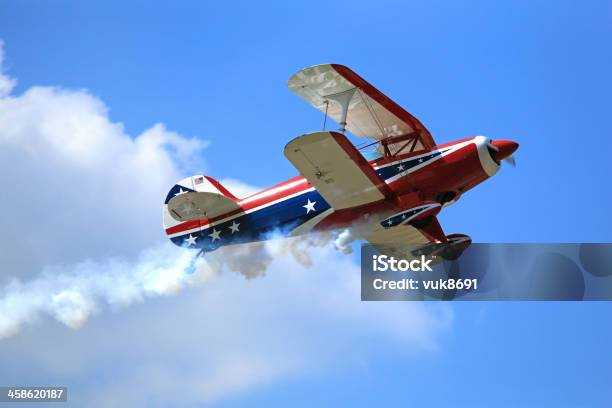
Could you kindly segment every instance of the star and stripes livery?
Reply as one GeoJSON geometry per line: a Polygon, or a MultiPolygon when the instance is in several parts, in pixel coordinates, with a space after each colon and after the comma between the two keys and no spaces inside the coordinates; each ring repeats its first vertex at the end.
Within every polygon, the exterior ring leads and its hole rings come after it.
{"type": "Polygon", "coordinates": [[[164,202],[163,218],[166,235],[177,245],[211,251],[221,246],[263,240],[279,234],[290,236],[321,230],[354,228],[362,238],[378,246],[393,243],[429,244],[460,242],[463,249],[470,238],[462,234],[445,235],[436,217],[443,207],[458,200],[464,193],[495,174],[499,170],[501,161],[509,158],[519,145],[514,142],[477,136],[437,146],[427,129],[414,117],[348,68],[334,63],[305,68],[290,78],[288,87],[341,125],[340,132],[326,131],[305,134],[290,141],[284,149],[285,156],[299,170],[299,176],[247,197],[237,198],[216,180],[206,175],[197,175],[180,180],[170,190],[164,202]],[[379,158],[368,161],[343,133],[346,129],[356,136],[371,138],[379,158]]]}

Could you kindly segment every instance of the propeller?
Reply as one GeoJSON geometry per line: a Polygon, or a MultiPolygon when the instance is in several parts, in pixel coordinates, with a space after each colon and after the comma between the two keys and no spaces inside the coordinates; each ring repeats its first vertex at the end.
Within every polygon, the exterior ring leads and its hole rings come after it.
{"type": "Polygon", "coordinates": [[[496,140],[494,141],[490,141],[487,146],[492,157],[498,164],[502,160],[507,163],[516,168],[516,161],[513,154],[519,147],[518,143],[508,140],[496,140]]]}

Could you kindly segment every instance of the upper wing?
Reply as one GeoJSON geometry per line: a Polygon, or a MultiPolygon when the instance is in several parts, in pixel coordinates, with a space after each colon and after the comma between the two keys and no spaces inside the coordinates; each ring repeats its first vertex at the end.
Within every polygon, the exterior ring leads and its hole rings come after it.
{"type": "Polygon", "coordinates": [[[317,132],[298,137],[287,144],[284,150],[284,154],[298,170],[317,190],[334,209],[348,208],[382,200],[390,196],[390,191],[388,187],[358,151],[343,134],[335,132],[317,132]]]}
{"type": "MultiPolygon", "coordinates": [[[[348,106],[347,116],[345,120],[347,129],[356,136],[370,137],[380,140],[397,136],[413,136],[414,144],[410,150],[420,150],[433,148],[435,143],[430,133],[417,119],[354,72],[345,66],[336,64],[322,64],[303,69],[292,76],[288,83],[289,88],[315,107],[332,118],[337,122],[342,124],[343,118],[342,103],[347,102],[348,106]]],[[[392,154],[401,147],[392,143],[389,146],[392,154]]]]}

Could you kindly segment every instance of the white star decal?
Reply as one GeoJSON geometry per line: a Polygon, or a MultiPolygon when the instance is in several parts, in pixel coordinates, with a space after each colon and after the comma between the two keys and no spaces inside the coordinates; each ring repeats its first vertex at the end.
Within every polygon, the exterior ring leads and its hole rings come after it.
{"type": "Polygon", "coordinates": [[[179,192],[174,195],[177,196],[187,193],[189,191],[183,191],[182,188],[179,188],[179,192]]]}
{"type": "Polygon", "coordinates": [[[207,236],[211,237],[213,243],[216,240],[220,239],[220,235],[221,231],[217,231],[216,229],[213,229],[213,232],[207,236]]]}
{"type": "Polygon", "coordinates": [[[195,237],[190,234],[189,233],[189,237],[185,239],[185,241],[183,242],[187,243],[188,246],[195,246],[197,238],[198,237],[195,237]]]}
{"type": "Polygon", "coordinates": [[[390,220],[392,219],[388,220],[387,224],[390,226],[392,225],[392,220],[390,220]]]}
{"type": "Polygon", "coordinates": [[[237,222],[233,221],[232,225],[228,226],[231,231],[233,235],[235,232],[239,232],[239,227],[240,223],[235,223],[237,222]]]}
{"type": "Polygon", "coordinates": [[[423,162],[423,158],[421,158],[418,160],[420,164],[421,163],[423,162]]]}
{"type": "Polygon", "coordinates": [[[402,162],[398,167],[399,172],[400,171],[403,171],[405,167],[404,166],[402,162]]]}
{"type": "Polygon", "coordinates": [[[305,213],[307,214],[312,211],[316,211],[314,205],[315,207],[316,201],[312,202],[311,202],[309,198],[307,204],[302,207],[305,208],[307,212],[305,213]]]}

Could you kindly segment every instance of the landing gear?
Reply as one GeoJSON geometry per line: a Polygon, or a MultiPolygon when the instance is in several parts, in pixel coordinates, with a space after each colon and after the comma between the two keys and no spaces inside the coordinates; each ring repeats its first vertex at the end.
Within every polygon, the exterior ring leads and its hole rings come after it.
{"type": "Polygon", "coordinates": [[[462,234],[452,234],[447,236],[447,242],[442,243],[440,242],[433,242],[425,245],[416,250],[412,251],[412,255],[417,256],[423,255],[428,256],[438,256],[445,260],[450,261],[458,259],[462,254],[471,244],[471,239],[469,236],[462,234]]]}
{"type": "Polygon", "coordinates": [[[440,254],[444,259],[450,261],[458,259],[462,254],[470,245],[472,241],[470,237],[466,235],[462,234],[452,234],[447,236],[448,242],[445,244],[443,249],[440,254]]]}

